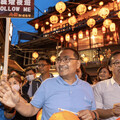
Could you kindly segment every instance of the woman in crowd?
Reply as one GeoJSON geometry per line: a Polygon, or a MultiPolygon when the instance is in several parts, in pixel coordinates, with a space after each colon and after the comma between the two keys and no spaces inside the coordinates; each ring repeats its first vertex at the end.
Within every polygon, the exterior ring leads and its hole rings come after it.
{"type": "Polygon", "coordinates": [[[100,67],[97,71],[97,80],[98,82],[104,80],[111,78],[112,74],[108,67],[107,66],[104,66],[100,67]]]}
{"type": "Polygon", "coordinates": [[[89,83],[89,84],[93,84],[92,83],[90,76],[86,71],[83,65],[81,64],[79,69],[76,70],[78,71],[76,71],[79,78],[89,83]]]}
{"type": "MultiPolygon", "coordinates": [[[[30,99],[28,95],[22,94],[21,90],[22,86],[22,81],[20,75],[16,74],[12,74],[9,78],[8,81],[12,89],[18,91],[26,101],[24,102],[30,102],[30,99]]],[[[24,117],[21,115],[16,111],[15,117],[11,120],[35,120],[33,119],[28,117],[24,117]]],[[[13,110],[14,112],[14,109],[13,110]]]]}

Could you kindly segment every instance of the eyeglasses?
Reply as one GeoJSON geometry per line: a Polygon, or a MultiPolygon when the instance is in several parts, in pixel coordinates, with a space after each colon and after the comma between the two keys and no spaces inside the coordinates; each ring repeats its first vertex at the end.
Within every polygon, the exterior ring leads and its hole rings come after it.
{"type": "Polygon", "coordinates": [[[38,64],[38,67],[43,67],[49,64],[38,64]]]}
{"type": "Polygon", "coordinates": [[[115,65],[115,67],[120,66],[120,61],[115,61],[117,62],[111,63],[115,65]]]}
{"type": "Polygon", "coordinates": [[[69,63],[71,59],[72,60],[79,60],[75,58],[64,57],[62,58],[58,57],[57,59],[56,57],[56,63],[60,63],[62,61],[65,63],[69,63]]]}

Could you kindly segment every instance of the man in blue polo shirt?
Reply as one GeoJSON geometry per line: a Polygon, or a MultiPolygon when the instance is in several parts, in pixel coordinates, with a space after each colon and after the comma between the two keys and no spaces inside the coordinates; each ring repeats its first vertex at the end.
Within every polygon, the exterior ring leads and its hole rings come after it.
{"type": "Polygon", "coordinates": [[[10,106],[15,107],[16,110],[21,114],[25,116],[32,116],[36,114],[39,110],[41,108],[43,108],[42,116],[42,120],[49,120],[53,113],[59,112],[59,108],[65,109],[70,111],[77,112],[79,117],[83,120],[92,120],[96,119],[97,115],[95,109],[96,109],[95,104],[93,92],[91,86],[86,82],[79,79],[76,74],[76,70],[79,68],[80,64],[79,55],[77,51],[73,49],[69,48],[66,48],[60,52],[56,60],[56,67],[59,74],[59,76],[55,78],[50,78],[44,81],[36,92],[31,102],[29,103],[25,103],[22,97],[16,93],[12,91],[10,87],[6,84],[5,85],[4,81],[0,87],[0,101],[10,106]],[[7,90],[4,89],[7,88],[7,90]],[[9,91],[9,96],[8,94],[9,91]]]}

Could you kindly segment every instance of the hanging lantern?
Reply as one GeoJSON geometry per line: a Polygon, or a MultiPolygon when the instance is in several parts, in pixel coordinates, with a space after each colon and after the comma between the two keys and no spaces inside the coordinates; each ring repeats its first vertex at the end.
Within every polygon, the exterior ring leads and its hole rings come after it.
{"type": "Polygon", "coordinates": [[[66,8],[66,4],[63,2],[62,1],[58,2],[55,6],[56,11],[60,12],[58,13],[63,13],[64,12],[66,8]]]}
{"type": "Polygon", "coordinates": [[[81,4],[77,6],[76,11],[79,15],[81,15],[85,13],[87,9],[85,5],[83,4],[81,4]]]}
{"type": "Polygon", "coordinates": [[[50,60],[53,62],[55,62],[56,58],[56,56],[52,55],[54,56],[51,56],[50,60]]]}
{"type": "Polygon", "coordinates": [[[87,24],[89,27],[93,27],[95,25],[96,21],[92,18],[90,18],[89,20],[88,18],[87,24]]]}
{"type": "Polygon", "coordinates": [[[64,37],[62,35],[60,38],[61,43],[62,42],[64,41],[64,37]]]}
{"type": "Polygon", "coordinates": [[[77,20],[75,16],[74,15],[68,19],[68,23],[73,26],[75,23],[76,25],[77,20]]]}
{"type": "Polygon", "coordinates": [[[50,17],[50,21],[53,25],[54,24],[58,23],[58,19],[57,15],[53,15],[50,17]]]}
{"type": "Polygon", "coordinates": [[[92,31],[92,35],[97,35],[97,28],[93,28],[92,31]]]}
{"type": "Polygon", "coordinates": [[[115,23],[111,23],[110,27],[110,31],[113,32],[115,31],[116,27],[115,23]]]}
{"type": "Polygon", "coordinates": [[[37,22],[35,25],[35,29],[38,29],[39,28],[39,24],[37,22]]]}
{"type": "Polygon", "coordinates": [[[73,44],[74,44],[74,47],[77,47],[77,42],[75,40],[73,44]]]}
{"type": "Polygon", "coordinates": [[[101,6],[105,3],[102,1],[100,1],[99,4],[101,6]]]}
{"type": "Polygon", "coordinates": [[[104,58],[103,54],[102,56],[101,54],[99,60],[102,62],[104,58]]]}
{"type": "Polygon", "coordinates": [[[107,39],[109,42],[110,38],[110,35],[107,35],[107,39]]]}
{"type": "Polygon", "coordinates": [[[92,5],[88,6],[88,10],[92,10],[92,6],[90,6],[92,5]]]}
{"type": "Polygon", "coordinates": [[[104,7],[105,8],[101,8],[98,14],[100,14],[98,15],[105,19],[109,14],[109,9],[104,7]]]}
{"type": "Polygon", "coordinates": [[[73,35],[73,40],[76,40],[77,36],[75,32],[73,35]]]}
{"type": "Polygon", "coordinates": [[[86,30],[86,35],[88,38],[89,34],[89,30],[86,30]]]}
{"type": "Polygon", "coordinates": [[[41,28],[41,32],[44,32],[45,31],[45,27],[42,26],[41,28]]]}
{"type": "Polygon", "coordinates": [[[47,21],[44,23],[47,25],[49,25],[49,22],[47,21]]]}
{"type": "Polygon", "coordinates": [[[120,11],[117,13],[118,17],[119,19],[120,17],[120,11]]]}
{"type": "Polygon", "coordinates": [[[72,43],[69,43],[69,47],[71,48],[72,47],[72,43]]]}
{"type": "Polygon", "coordinates": [[[105,33],[106,31],[106,27],[104,26],[102,26],[102,32],[105,33]]]}
{"type": "Polygon", "coordinates": [[[34,59],[38,58],[38,53],[36,52],[35,51],[32,55],[32,56],[34,59]]]}
{"type": "Polygon", "coordinates": [[[70,40],[70,34],[67,33],[65,36],[65,39],[68,43],[70,40]]]}
{"type": "Polygon", "coordinates": [[[88,61],[88,57],[84,57],[83,60],[86,64],[88,61]]]}
{"type": "Polygon", "coordinates": [[[109,28],[110,24],[111,26],[112,21],[110,19],[106,19],[105,21],[104,19],[103,25],[107,28],[109,28]]]}
{"type": "Polygon", "coordinates": [[[78,38],[81,39],[83,38],[83,33],[84,32],[80,31],[78,33],[78,38]]]}

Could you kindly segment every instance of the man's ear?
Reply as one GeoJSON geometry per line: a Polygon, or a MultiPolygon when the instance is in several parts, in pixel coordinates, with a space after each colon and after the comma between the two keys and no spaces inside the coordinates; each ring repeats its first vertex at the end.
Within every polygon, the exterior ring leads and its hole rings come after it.
{"type": "Polygon", "coordinates": [[[108,67],[111,72],[112,70],[112,66],[110,64],[108,67]]]}
{"type": "Polygon", "coordinates": [[[79,69],[81,64],[81,61],[79,60],[77,60],[77,69],[79,69]]]}

